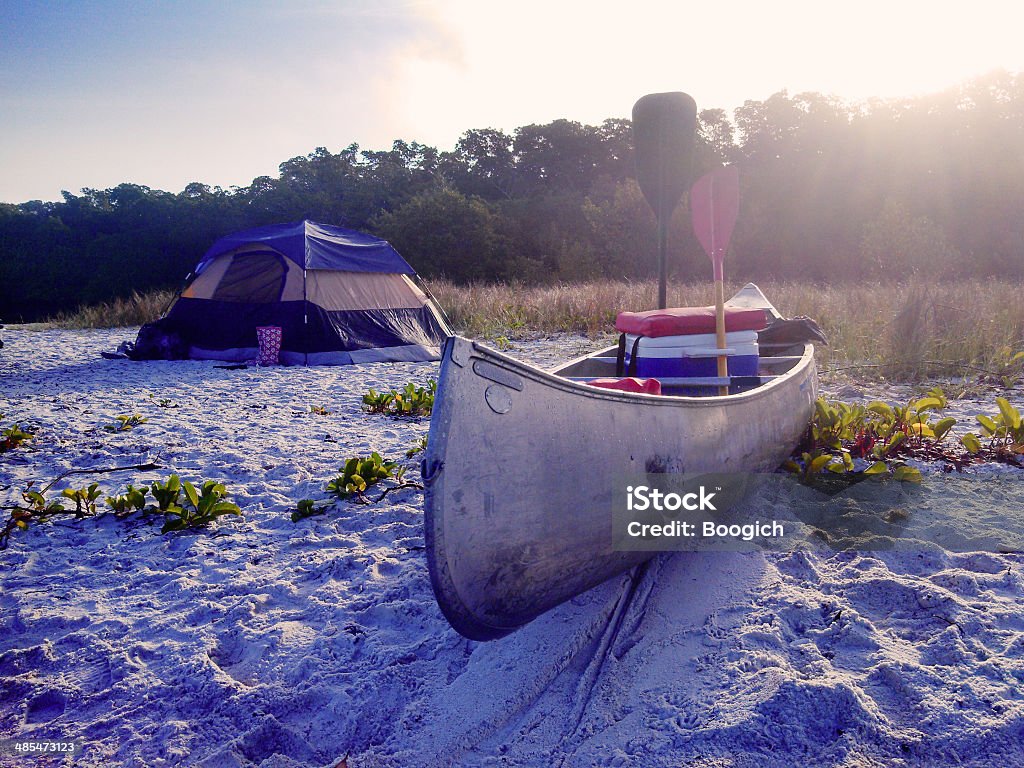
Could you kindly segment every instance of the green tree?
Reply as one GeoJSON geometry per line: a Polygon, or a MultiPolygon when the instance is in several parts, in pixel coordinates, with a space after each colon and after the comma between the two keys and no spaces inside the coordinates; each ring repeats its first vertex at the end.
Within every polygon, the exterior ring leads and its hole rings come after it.
{"type": "Polygon", "coordinates": [[[421,275],[428,277],[445,277],[457,282],[464,282],[512,277],[516,275],[516,263],[503,219],[480,198],[468,197],[445,185],[439,185],[420,193],[393,211],[382,213],[373,221],[373,230],[393,244],[421,275]]]}
{"type": "Polygon", "coordinates": [[[507,199],[513,196],[515,185],[515,158],[512,150],[513,138],[496,128],[467,130],[460,138],[452,152],[443,154],[441,161],[442,174],[458,189],[466,194],[479,196],[487,200],[507,199]]]}
{"type": "Polygon", "coordinates": [[[516,130],[513,143],[520,194],[534,195],[555,194],[585,194],[600,175],[601,160],[606,158],[602,135],[599,129],[572,121],[561,119],[546,125],[527,125],[516,130]]]}

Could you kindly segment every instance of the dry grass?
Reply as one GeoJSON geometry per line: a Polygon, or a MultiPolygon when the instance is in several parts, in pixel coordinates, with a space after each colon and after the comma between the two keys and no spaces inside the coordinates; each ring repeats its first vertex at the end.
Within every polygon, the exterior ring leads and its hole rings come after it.
{"type": "MultiPolygon", "coordinates": [[[[786,316],[806,315],[818,320],[832,344],[819,350],[819,363],[827,370],[857,366],[857,376],[881,375],[890,378],[919,378],[926,375],[963,373],[966,366],[998,372],[1008,350],[1024,350],[1024,308],[1021,285],[1007,281],[979,280],[952,283],[898,285],[873,283],[825,286],[788,282],[761,283],[761,288],[786,316]]],[[[427,283],[459,333],[477,338],[494,339],[567,332],[594,335],[612,332],[616,311],[650,309],[657,302],[655,282],[606,281],[538,286],[487,284],[460,286],[441,280],[427,283]]],[[[87,307],[55,320],[59,328],[94,328],[138,325],[158,317],[176,294],[168,290],[87,307]]],[[[713,297],[711,283],[670,285],[669,303],[676,306],[712,304],[713,297]]],[[[736,283],[727,286],[727,296],[742,286],[736,283]]]]}
{"type": "MultiPolygon", "coordinates": [[[[1007,281],[979,280],[945,284],[909,285],[871,283],[823,286],[791,282],[760,283],[762,289],[785,316],[805,315],[818,320],[832,344],[819,350],[819,362],[828,369],[862,365],[861,375],[877,374],[897,378],[917,378],[929,374],[963,373],[965,366],[997,371],[1007,349],[1024,350],[1024,304],[1021,285],[1007,281]]],[[[442,281],[431,281],[429,286],[460,333],[480,338],[520,337],[535,333],[571,332],[592,335],[612,330],[616,311],[648,309],[656,305],[656,283],[648,282],[600,281],[580,284],[547,286],[493,285],[458,286],[442,281]]],[[[676,306],[712,304],[713,296],[711,283],[671,285],[668,303],[676,306]]],[[[742,286],[738,282],[726,287],[727,296],[742,286]]]]}
{"type": "Polygon", "coordinates": [[[163,290],[142,294],[135,292],[126,299],[121,298],[95,305],[81,307],[73,313],[61,314],[51,321],[56,327],[70,329],[122,327],[140,325],[158,318],[162,314],[177,295],[176,291],[163,290]]]}

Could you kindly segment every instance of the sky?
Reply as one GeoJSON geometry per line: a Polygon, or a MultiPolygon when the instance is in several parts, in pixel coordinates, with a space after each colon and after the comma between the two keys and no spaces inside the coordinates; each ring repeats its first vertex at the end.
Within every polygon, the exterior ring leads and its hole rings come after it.
{"type": "Polygon", "coordinates": [[[60,199],[62,190],[105,189],[126,181],[178,193],[193,180],[228,189],[263,175],[276,176],[279,163],[323,146],[335,153],[355,142],[363,149],[388,149],[396,138],[450,150],[467,129],[493,127],[511,132],[520,126],[563,118],[591,124],[630,114],[633,103],[645,93],[678,89],[692,94],[700,108],[732,109],[780,91],[828,93],[849,101],[910,96],[940,91],[996,69],[1023,72],[1024,3],[976,0],[972,4],[918,0],[688,2],[539,0],[374,0],[291,0],[287,2],[199,0],[0,2],[0,202],[60,199]]]}

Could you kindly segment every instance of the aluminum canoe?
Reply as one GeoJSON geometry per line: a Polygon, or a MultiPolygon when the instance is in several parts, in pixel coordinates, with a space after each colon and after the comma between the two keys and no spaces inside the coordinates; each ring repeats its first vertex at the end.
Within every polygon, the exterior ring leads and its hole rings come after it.
{"type": "MultiPolygon", "coordinates": [[[[766,383],[742,393],[702,397],[653,395],[598,389],[575,379],[614,374],[615,347],[572,361],[550,372],[514,359],[477,342],[456,336],[446,340],[423,468],[425,484],[425,535],[431,584],[443,613],[456,630],[470,639],[487,640],[505,636],[555,606],[652,557],[652,552],[621,552],[612,550],[612,482],[623,474],[662,471],[694,473],[772,471],[787,457],[810,421],[818,382],[812,346],[806,343],[760,360],[766,383]]],[[[748,286],[728,303],[734,306],[763,307],[770,315],[776,312],[755,286],[748,286]]]]}

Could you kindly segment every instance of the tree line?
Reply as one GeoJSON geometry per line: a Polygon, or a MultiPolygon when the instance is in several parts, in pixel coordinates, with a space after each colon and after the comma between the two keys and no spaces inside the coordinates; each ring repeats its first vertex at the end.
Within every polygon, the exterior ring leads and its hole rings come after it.
{"type": "MultiPolygon", "coordinates": [[[[596,278],[648,278],[656,273],[655,221],[636,184],[630,121],[611,118],[593,127],[564,119],[505,132],[491,128],[467,130],[450,152],[398,139],[388,151],[368,151],[354,144],[334,154],[323,147],[281,163],[277,177],[261,176],[245,187],[224,189],[195,182],[176,193],[130,184],[63,194],[63,201],[0,204],[0,320],[27,321],[137,291],[177,286],[216,238],[239,229],[306,218],[374,233],[391,241],[421,275],[457,281],[572,281],[596,278]]],[[[902,280],[916,273],[937,277],[978,276],[1024,277],[1024,78],[998,71],[941,93],[916,98],[849,103],[818,93],[777,93],[762,101],[747,101],[730,115],[718,108],[699,112],[694,177],[724,162],[738,165],[741,182],[741,208],[726,272],[743,279],[777,278],[809,281],[902,280]]],[[[673,219],[671,266],[675,279],[701,279],[710,269],[690,229],[684,205],[673,219]]]]}

